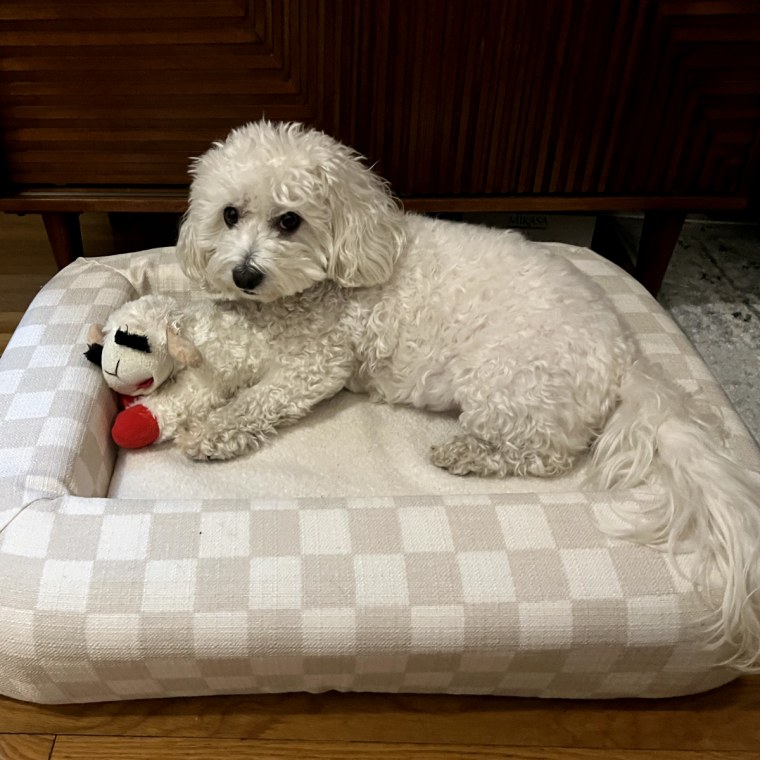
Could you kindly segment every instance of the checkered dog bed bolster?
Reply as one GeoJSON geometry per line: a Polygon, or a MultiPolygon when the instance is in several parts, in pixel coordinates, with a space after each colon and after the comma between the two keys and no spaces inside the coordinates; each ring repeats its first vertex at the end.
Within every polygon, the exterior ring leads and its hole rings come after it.
{"type": "MultiPolygon", "coordinates": [[[[0,692],[18,699],[52,703],[206,694],[329,690],[466,693],[566,697],[668,696],[703,691],[731,680],[735,674],[715,665],[716,654],[704,651],[700,601],[662,553],[605,537],[595,523],[618,500],[648,500],[646,492],[586,493],[558,482],[552,490],[535,491],[528,480],[504,492],[470,493],[230,498],[121,498],[109,492],[117,455],[108,435],[116,404],[98,373],[82,359],[86,329],[126,301],[148,292],[189,293],[171,248],[73,263],[44,287],[30,307],[0,362],[0,692]]],[[[738,457],[756,465],[758,452],[717,385],[678,328],[633,280],[589,251],[560,246],[556,250],[603,284],[649,354],[687,387],[701,386],[725,412],[738,457]]]]}

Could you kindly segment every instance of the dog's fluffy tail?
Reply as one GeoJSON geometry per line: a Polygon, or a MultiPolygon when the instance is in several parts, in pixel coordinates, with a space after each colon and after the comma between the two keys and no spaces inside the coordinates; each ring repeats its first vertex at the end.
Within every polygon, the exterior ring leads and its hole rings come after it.
{"type": "Polygon", "coordinates": [[[662,546],[671,553],[693,551],[687,576],[711,610],[709,621],[710,645],[730,653],[724,663],[746,672],[760,672],[760,483],[760,476],[739,466],[723,452],[719,419],[702,403],[671,383],[657,368],[640,359],[633,365],[622,382],[620,403],[593,447],[593,477],[602,488],[630,488],[640,485],[657,472],[665,488],[665,497],[651,509],[626,517],[627,527],[614,534],[641,543],[662,546]]]}

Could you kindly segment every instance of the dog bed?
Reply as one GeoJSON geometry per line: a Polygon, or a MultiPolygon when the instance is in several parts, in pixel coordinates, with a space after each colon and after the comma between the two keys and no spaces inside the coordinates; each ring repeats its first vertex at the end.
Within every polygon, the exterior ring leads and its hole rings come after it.
{"type": "MultiPolygon", "coordinates": [[[[117,406],[100,375],[82,356],[87,328],[126,301],[156,290],[185,298],[191,290],[169,248],[73,263],[53,278],[34,299],[0,362],[0,693],[23,700],[57,703],[191,695],[325,690],[496,694],[553,697],[662,697],[700,692],[733,680],[737,673],[718,664],[721,655],[704,648],[703,604],[664,553],[606,537],[597,522],[614,520],[615,505],[648,503],[656,487],[614,493],[583,492],[582,470],[554,480],[457,478],[433,467],[427,459],[430,445],[446,438],[454,418],[372,404],[364,397],[342,392],[260,451],[233,462],[194,464],[167,445],[136,451],[116,451],[108,434],[117,406]]],[[[700,388],[724,414],[735,458],[750,467],[760,464],[758,449],[689,342],[659,306],[633,279],[589,250],[555,244],[552,248],[598,282],[609,294],[648,355],[690,391],[700,388]]]]}

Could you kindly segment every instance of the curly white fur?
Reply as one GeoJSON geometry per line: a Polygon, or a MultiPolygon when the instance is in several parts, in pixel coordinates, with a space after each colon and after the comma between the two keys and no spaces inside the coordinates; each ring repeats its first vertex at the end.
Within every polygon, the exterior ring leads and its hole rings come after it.
{"type": "Polygon", "coordinates": [[[551,476],[566,471],[593,442],[598,477],[604,486],[627,486],[647,480],[656,465],[666,473],[668,497],[646,523],[633,523],[627,537],[648,542],[669,541],[672,549],[688,535],[698,550],[693,580],[714,605],[715,645],[732,644],[736,667],[759,670],[760,610],[753,594],[760,582],[755,550],[760,534],[757,499],[751,476],[727,459],[711,434],[706,416],[696,417],[688,396],[663,378],[655,379],[604,293],[568,262],[512,232],[449,223],[400,212],[383,182],[361,164],[357,154],[323,134],[297,126],[258,122],[237,130],[196,161],[189,205],[177,248],[186,273],[216,297],[249,302],[251,323],[267,329],[278,361],[265,377],[179,435],[178,442],[190,457],[231,458],[259,445],[276,427],[307,414],[313,405],[344,387],[369,393],[374,400],[459,412],[462,434],[433,448],[432,462],[457,474],[551,476]],[[235,279],[235,270],[260,274],[260,282],[244,289],[235,279]],[[281,220],[288,212],[297,214],[302,222],[296,230],[282,230],[281,220]],[[236,213],[225,221],[225,208],[236,213]]]}

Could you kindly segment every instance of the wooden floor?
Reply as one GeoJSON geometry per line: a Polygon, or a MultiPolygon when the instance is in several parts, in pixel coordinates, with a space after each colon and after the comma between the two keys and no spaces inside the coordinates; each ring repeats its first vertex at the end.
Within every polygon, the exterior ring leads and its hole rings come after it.
{"type": "Polygon", "coordinates": [[[708,694],[670,700],[593,702],[481,697],[353,695],[345,694],[226,697],[157,700],[73,706],[35,706],[8,700],[0,701],[0,727],[0,756],[5,760],[120,760],[130,758],[191,758],[195,760],[331,759],[350,760],[417,758],[428,760],[486,760],[493,758],[600,760],[690,760],[702,758],[747,760],[760,757],[760,688],[757,679],[745,679],[708,694]]]}
{"type": "MultiPolygon", "coordinates": [[[[444,696],[323,695],[245,696],[159,700],[67,706],[38,706],[0,698],[0,760],[116,760],[182,758],[193,760],[370,760],[412,758],[435,760],[510,758],[526,760],[694,760],[701,757],[722,760],[760,758],[760,678],[744,678],[711,693],[669,700],[592,702],[444,696]]],[[[0,215],[0,350],[38,289],[55,271],[38,217],[17,218],[0,215]]],[[[85,253],[96,256],[125,245],[113,239],[105,216],[84,218],[85,253]]]]}
{"type": "MultiPolygon", "coordinates": [[[[10,336],[34,295],[57,270],[49,248],[41,219],[36,214],[22,217],[0,213],[0,352],[4,349],[10,336]]],[[[175,238],[176,217],[159,215],[137,218],[132,215],[121,215],[117,218],[115,232],[105,214],[85,214],[81,218],[85,256],[96,256],[171,244],[175,238]]]]}

